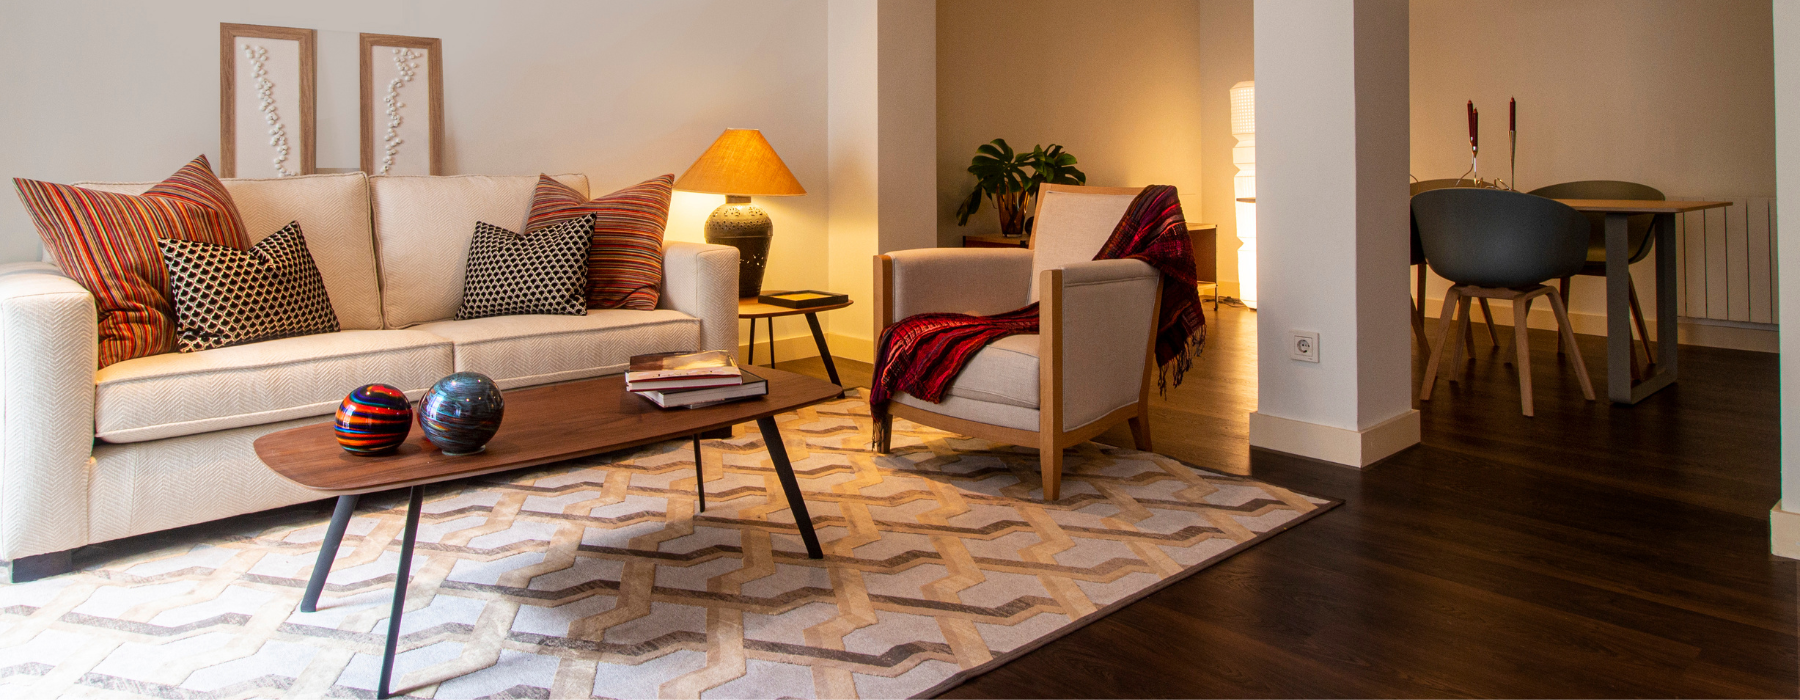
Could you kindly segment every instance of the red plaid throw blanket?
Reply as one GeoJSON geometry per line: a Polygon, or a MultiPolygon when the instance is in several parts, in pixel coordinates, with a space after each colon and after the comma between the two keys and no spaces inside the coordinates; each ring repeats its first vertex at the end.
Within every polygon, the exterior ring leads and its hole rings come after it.
{"type": "MultiPolygon", "coordinates": [[[[1171,371],[1178,386],[1205,342],[1206,328],[1198,293],[1194,255],[1175,187],[1155,185],[1146,187],[1131,203],[1118,225],[1094,259],[1139,259],[1163,273],[1162,296],[1156,336],[1159,390],[1166,391],[1171,371]]],[[[929,402],[941,402],[949,386],[974,355],[991,342],[1012,335],[1037,333],[1039,328],[1038,303],[991,317],[946,313],[917,314],[887,327],[880,338],[869,400],[879,443],[889,400],[902,391],[929,402]]]]}

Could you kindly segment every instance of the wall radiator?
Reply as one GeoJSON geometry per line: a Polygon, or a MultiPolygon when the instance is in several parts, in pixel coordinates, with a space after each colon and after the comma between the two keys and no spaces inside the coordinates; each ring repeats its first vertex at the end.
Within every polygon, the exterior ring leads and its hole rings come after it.
{"type": "Polygon", "coordinates": [[[1731,201],[1733,206],[1677,215],[1677,311],[1684,321],[1718,322],[1736,326],[1774,328],[1778,318],[1777,303],[1776,228],[1775,199],[1762,198],[1680,196],[1668,199],[1731,201]]]}

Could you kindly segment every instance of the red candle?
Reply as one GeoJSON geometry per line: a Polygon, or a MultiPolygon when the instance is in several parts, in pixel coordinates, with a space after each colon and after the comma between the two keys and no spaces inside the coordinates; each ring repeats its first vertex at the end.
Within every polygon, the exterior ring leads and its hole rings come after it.
{"type": "Polygon", "coordinates": [[[1516,132],[1516,98],[1509,99],[1509,132],[1516,132]]]}
{"type": "Polygon", "coordinates": [[[1469,132],[1469,137],[1472,149],[1478,148],[1478,120],[1477,111],[1470,100],[1467,105],[1469,132]]]}

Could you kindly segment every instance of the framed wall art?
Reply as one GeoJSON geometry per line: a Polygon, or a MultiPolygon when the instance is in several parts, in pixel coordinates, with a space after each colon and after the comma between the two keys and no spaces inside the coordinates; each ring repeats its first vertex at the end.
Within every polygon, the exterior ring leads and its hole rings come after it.
{"type": "Polygon", "coordinates": [[[221,177],[272,178],[315,173],[315,123],[316,31],[309,29],[222,23],[220,27],[221,149],[217,172],[221,177]]]}
{"type": "Polygon", "coordinates": [[[444,169],[441,41],[437,39],[364,33],[360,35],[361,96],[361,167],[368,175],[439,175],[444,169]]]}

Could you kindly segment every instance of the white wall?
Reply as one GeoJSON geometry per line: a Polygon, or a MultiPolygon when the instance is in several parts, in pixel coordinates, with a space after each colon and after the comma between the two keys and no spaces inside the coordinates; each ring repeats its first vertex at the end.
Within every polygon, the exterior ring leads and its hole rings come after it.
{"type": "MultiPolygon", "coordinates": [[[[0,6],[0,127],[8,138],[0,153],[0,175],[53,181],[161,179],[198,153],[218,158],[218,26],[222,21],[319,29],[319,167],[358,168],[357,32],[437,37],[443,39],[448,166],[451,173],[516,174],[586,171],[597,194],[667,172],[680,173],[727,127],[760,127],[810,194],[804,197],[759,199],[775,220],[776,234],[768,278],[769,288],[826,287],[827,137],[826,0],[684,0],[664,2],[494,2],[463,0],[432,2],[242,2],[231,0],[131,3],[76,0],[50,3],[10,2],[0,6]]],[[[0,262],[34,259],[39,253],[37,234],[15,196],[0,196],[0,262]]],[[[702,221],[722,197],[677,193],[668,233],[671,240],[700,240],[702,221]]]]}
{"type": "MultiPolygon", "coordinates": [[[[1642,182],[1673,196],[1772,197],[1775,183],[1772,37],[1769,2],[1750,0],[1515,0],[1507,2],[1411,1],[1411,174],[1422,180],[1457,177],[1470,167],[1465,106],[1472,99],[1481,111],[1481,176],[1508,178],[1507,100],[1516,97],[1519,105],[1518,185],[1525,190],[1566,181],[1608,179],[1642,182]]],[[[1570,311],[1597,323],[1604,314],[1604,279],[1577,277],[1570,311]]],[[[1643,295],[1655,286],[1648,260],[1634,274],[1643,295]]],[[[1448,284],[1434,278],[1429,296],[1440,300],[1448,284]]]]}
{"type": "MultiPolygon", "coordinates": [[[[1800,0],[1776,0],[1773,10],[1774,68],[1776,123],[1775,145],[1778,174],[1778,263],[1780,276],[1790,280],[1800,279],[1800,0]]],[[[1781,369],[1782,501],[1771,513],[1773,552],[1789,557],[1800,558],[1800,333],[1782,333],[1781,338],[1781,369]]],[[[1785,328],[1800,328],[1800,284],[1789,284],[1780,289],[1780,323],[1785,328]]]]}
{"type": "Polygon", "coordinates": [[[1258,268],[1258,409],[1249,422],[1251,445],[1362,467],[1418,441],[1418,419],[1410,400],[1411,369],[1404,278],[1393,274],[1407,260],[1407,17],[1405,0],[1257,0],[1254,11],[1257,102],[1258,268]],[[1318,332],[1317,363],[1290,359],[1291,330],[1318,332]]]}
{"type": "Polygon", "coordinates": [[[998,221],[987,203],[965,228],[956,226],[955,211],[975,183],[966,170],[977,146],[1002,137],[1017,150],[1059,142],[1079,158],[1090,185],[1121,186],[1164,184],[1177,186],[1189,221],[1201,221],[1201,176],[1200,95],[1202,54],[1199,4],[1194,0],[1135,0],[1129,3],[1076,0],[944,0],[937,7],[937,220],[939,245],[960,247],[962,234],[998,233],[998,221]]]}

